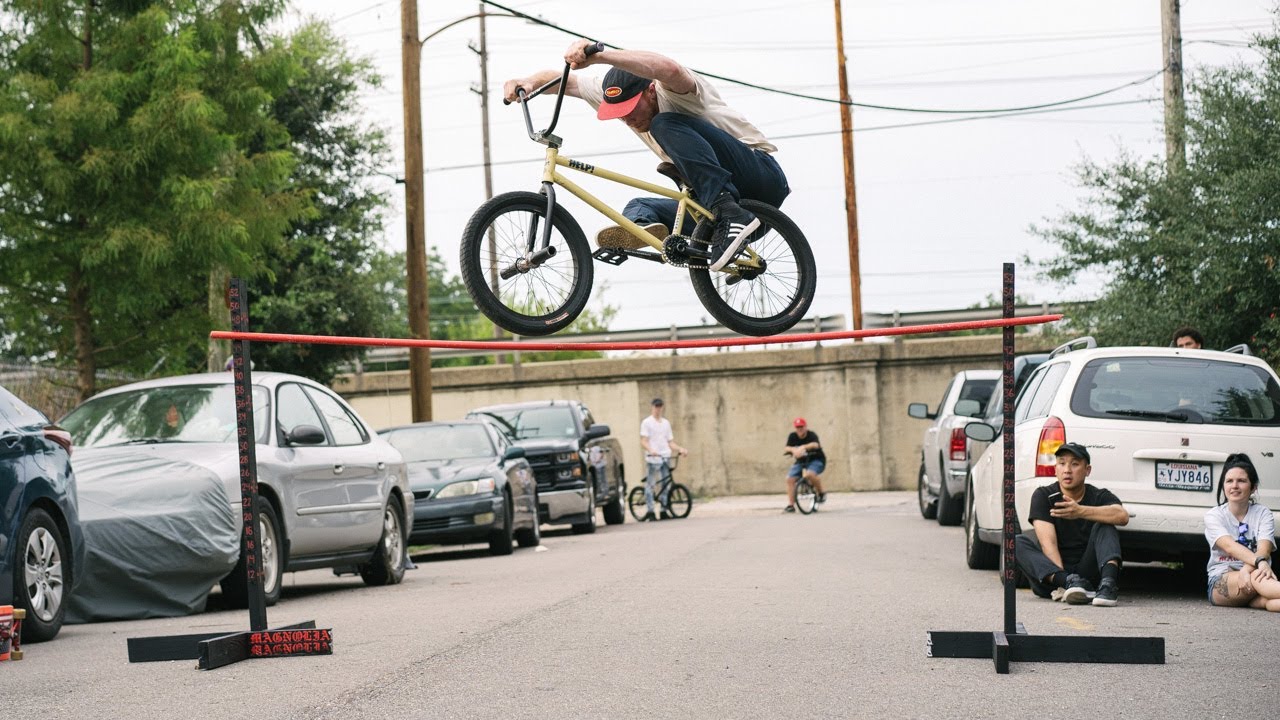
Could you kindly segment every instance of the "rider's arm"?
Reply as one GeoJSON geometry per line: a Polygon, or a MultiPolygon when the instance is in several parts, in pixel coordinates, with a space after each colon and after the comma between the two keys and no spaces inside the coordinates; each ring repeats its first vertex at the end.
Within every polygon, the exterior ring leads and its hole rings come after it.
{"type": "Polygon", "coordinates": [[[579,40],[571,44],[565,54],[565,60],[573,70],[596,64],[606,64],[625,70],[641,77],[653,79],[662,84],[670,91],[679,94],[691,93],[696,87],[696,81],[691,72],[679,63],[663,55],[648,51],[608,49],[587,57],[584,52],[585,48],[594,43],[586,40],[579,40]]]}
{"type": "MultiPolygon", "coordinates": [[[[543,70],[524,78],[515,78],[507,81],[504,85],[504,99],[511,103],[518,100],[516,93],[517,88],[523,88],[526,94],[550,81],[560,77],[563,72],[555,70],[543,70]]],[[[574,97],[581,97],[578,91],[578,84],[574,75],[570,74],[566,84],[566,95],[574,97]]]]}

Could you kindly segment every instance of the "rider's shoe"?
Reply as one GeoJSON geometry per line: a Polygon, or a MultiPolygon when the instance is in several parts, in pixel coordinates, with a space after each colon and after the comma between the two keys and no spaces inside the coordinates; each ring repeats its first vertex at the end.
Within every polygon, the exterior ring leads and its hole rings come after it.
{"type": "MultiPolygon", "coordinates": [[[[638,249],[648,246],[621,226],[614,225],[600,230],[597,234],[596,241],[598,246],[619,249],[638,249]]],[[[663,223],[651,223],[643,227],[645,231],[652,235],[660,241],[665,240],[670,234],[669,230],[663,223]]]]}
{"type": "Polygon", "coordinates": [[[788,505],[784,508],[783,512],[786,513],[794,513],[796,510],[794,505],[788,505]]]}
{"type": "Polygon", "coordinates": [[[816,500],[817,504],[824,504],[826,501],[826,492],[817,495],[816,500]]]}
{"type": "Polygon", "coordinates": [[[656,521],[657,519],[653,512],[651,511],[645,514],[641,519],[642,522],[647,521],[656,521]]]}
{"type": "Polygon", "coordinates": [[[660,514],[660,519],[665,520],[674,518],[670,512],[663,510],[660,514]]]}
{"type": "Polygon", "coordinates": [[[713,261],[708,268],[713,271],[718,271],[731,262],[739,253],[750,237],[760,226],[760,220],[753,214],[743,209],[727,191],[718,197],[711,208],[716,217],[716,224],[711,243],[713,261]]]}

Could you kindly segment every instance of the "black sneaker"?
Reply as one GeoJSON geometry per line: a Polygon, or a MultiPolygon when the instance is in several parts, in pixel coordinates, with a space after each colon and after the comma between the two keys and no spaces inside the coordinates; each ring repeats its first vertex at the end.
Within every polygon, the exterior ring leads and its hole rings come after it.
{"type": "Polygon", "coordinates": [[[672,519],[673,515],[664,509],[660,514],[660,519],[663,520],[672,519]]]}
{"type": "Polygon", "coordinates": [[[816,500],[817,504],[824,504],[826,500],[826,493],[819,493],[816,500]]]}
{"type": "Polygon", "coordinates": [[[645,514],[641,519],[642,522],[647,521],[656,521],[657,519],[653,512],[651,511],[645,514]]]}
{"type": "Polygon", "coordinates": [[[1077,605],[1088,604],[1090,599],[1090,594],[1094,589],[1090,581],[1076,574],[1069,574],[1066,579],[1066,589],[1064,594],[1062,600],[1068,604],[1077,605]]]}
{"type": "Polygon", "coordinates": [[[1092,601],[1092,605],[1109,607],[1116,606],[1118,602],[1118,584],[1114,579],[1108,578],[1103,578],[1092,601]]]}
{"type": "Polygon", "coordinates": [[[708,268],[713,271],[719,271],[737,256],[749,237],[760,227],[760,220],[751,213],[741,208],[728,192],[721,194],[714,203],[712,210],[716,216],[716,225],[711,242],[711,249],[713,261],[708,268]]]}
{"type": "Polygon", "coordinates": [[[789,505],[784,508],[783,512],[786,513],[794,513],[796,510],[794,506],[795,505],[789,505]]]}

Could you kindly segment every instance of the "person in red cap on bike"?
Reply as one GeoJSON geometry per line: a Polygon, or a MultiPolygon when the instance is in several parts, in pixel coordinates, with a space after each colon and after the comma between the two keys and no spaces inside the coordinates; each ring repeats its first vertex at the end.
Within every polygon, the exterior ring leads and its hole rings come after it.
{"type": "Polygon", "coordinates": [[[795,512],[795,487],[799,478],[804,477],[817,493],[817,503],[825,503],[826,496],[819,477],[825,468],[825,456],[817,434],[809,429],[804,418],[798,416],[793,422],[794,429],[787,438],[785,451],[793,457],[794,461],[786,477],[788,503],[783,512],[795,512]]]}
{"type": "MultiPolygon", "coordinates": [[[[737,203],[744,198],[779,207],[790,191],[782,169],[772,155],[778,149],[740,113],[726,105],[710,82],[671,59],[653,52],[611,49],[588,55],[585,50],[594,43],[581,39],[569,45],[564,58],[574,71],[597,63],[613,66],[601,80],[580,81],[570,73],[564,93],[584,100],[596,108],[600,120],[620,119],[664,161],[673,163],[691,187],[698,202],[710,208],[717,218],[711,242],[710,270],[718,271],[735,259],[760,225],[760,220],[737,203]]],[[[674,225],[678,202],[667,198],[635,198],[626,205],[622,214],[660,239],[665,239],[674,225]]],[[[559,71],[545,70],[525,78],[507,80],[503,94],[509,102],[517,101],[517,88],[528,92],[562,75],[559,71]]],[[[626,246],[631,237],[622,227],[613,226],[600,231],[596,242],[602,246],[626,246]]]]}

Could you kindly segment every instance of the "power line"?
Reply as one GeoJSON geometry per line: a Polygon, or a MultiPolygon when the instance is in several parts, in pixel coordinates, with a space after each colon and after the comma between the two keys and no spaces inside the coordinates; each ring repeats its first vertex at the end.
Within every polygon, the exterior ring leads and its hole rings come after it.
{"type": "MultiPolygon", "coordinates": [[[[1001,108],[959,109],[915,108],[856,102],[822,97],[781,90],[690,68],[693,72],[722,81],[777,94],[833,104],[847,104],[853,107],[888,111],[936,114],[959,114],[963,115],[1015,113],[1064,106],[1093,99],[1150,81],[1164,72],[1165,67],[1151,74],[1124,84],[1101,91],[1070,99],[1017,107],[1001,108]]],[[[531,22],[549,27],[563,33],[589,40],[598,40],[534,16],[530,16],[491,0],[481,0],[486,4],[524,18],[531,22]]],[[[615,45],[603,43],[607,48],[622,49],[615,45]]]]}

